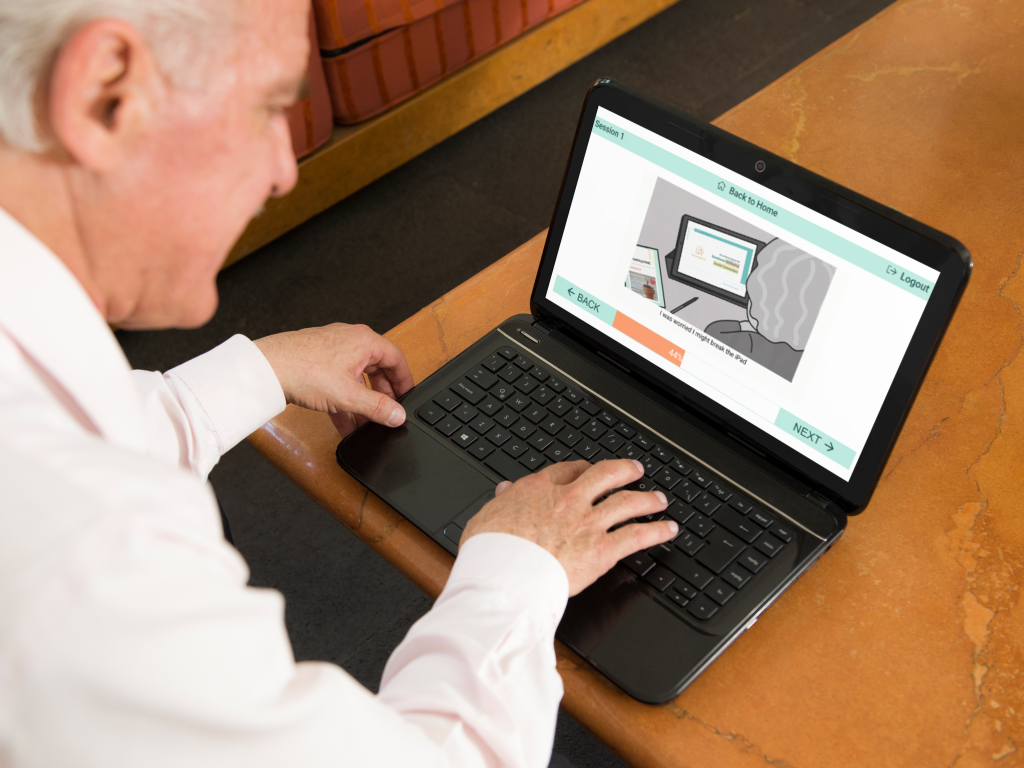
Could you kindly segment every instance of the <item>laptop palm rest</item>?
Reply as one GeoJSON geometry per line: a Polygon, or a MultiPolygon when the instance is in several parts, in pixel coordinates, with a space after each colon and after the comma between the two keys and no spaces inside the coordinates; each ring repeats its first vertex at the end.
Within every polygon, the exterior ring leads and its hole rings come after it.
{"type": "Polygon", "coordinates": [[[337,451],[337,460],[341,466],[427,533],[436,534],[463,511],[475,507],[474,514],[493,494],[495,484],[456,455],[438,445],[431,435],[411,427],[390,428],[368,423],[339,444],[337,451]]]}

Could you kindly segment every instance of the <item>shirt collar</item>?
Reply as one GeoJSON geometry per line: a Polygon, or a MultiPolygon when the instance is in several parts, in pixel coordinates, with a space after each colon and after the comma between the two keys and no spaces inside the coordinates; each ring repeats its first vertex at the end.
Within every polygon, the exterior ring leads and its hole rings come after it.
{"type": "Polygon", "coordinates": [[[0,207],[0,325],[36,363],[46,370],[75,401],[107,441],[138,452],[145,452],[141,406],[130,376],[130,365],[106,322],[78,281],[54,253],[4,210],[0,207]]]}

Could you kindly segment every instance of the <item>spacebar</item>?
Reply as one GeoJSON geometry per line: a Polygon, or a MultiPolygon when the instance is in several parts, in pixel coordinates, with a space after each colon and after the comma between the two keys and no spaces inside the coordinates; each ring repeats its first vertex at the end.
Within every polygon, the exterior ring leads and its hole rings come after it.
{"type": "Polygon", "coordinates": [[[513,482],[531,473],[515,460],[504,453],[500,451],[494,451],[483,461],[487,466],[503,477],[513,482]]]}

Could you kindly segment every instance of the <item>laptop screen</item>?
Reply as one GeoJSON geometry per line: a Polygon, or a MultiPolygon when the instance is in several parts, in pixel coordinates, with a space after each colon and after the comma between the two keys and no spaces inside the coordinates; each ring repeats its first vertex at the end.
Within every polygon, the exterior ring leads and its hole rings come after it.
{"type": "Polygon", "coordinates": [[[597,111],[545,297],[555,305],[843,480],[849,480],[933,291],[939,272],[632,122],[600,106],[597,111]]]}

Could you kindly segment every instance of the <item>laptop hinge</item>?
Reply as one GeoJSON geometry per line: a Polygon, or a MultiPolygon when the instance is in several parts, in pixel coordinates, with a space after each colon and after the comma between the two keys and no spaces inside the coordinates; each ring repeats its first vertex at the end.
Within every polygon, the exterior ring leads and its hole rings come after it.
{"type": "Polygon", "coordinates": [[[806,498],[822,508],[822,509],[829,510],[834,502],[817,491],[813,490],[806,495],[806,498]]]}
{"type": "Polygon", "coordinates": [[[532,326],[546,335],[550,335],[553,329],[542,320],[536,320],[532,326]]]}

